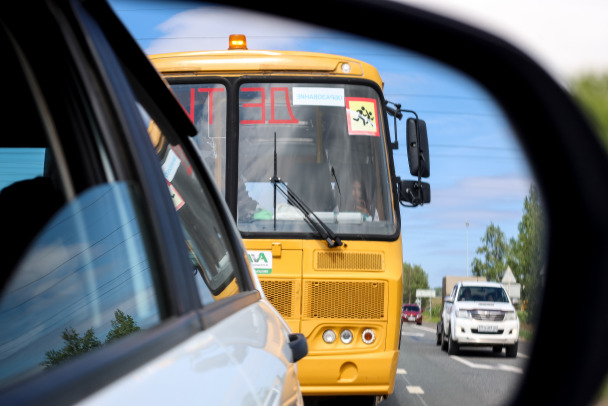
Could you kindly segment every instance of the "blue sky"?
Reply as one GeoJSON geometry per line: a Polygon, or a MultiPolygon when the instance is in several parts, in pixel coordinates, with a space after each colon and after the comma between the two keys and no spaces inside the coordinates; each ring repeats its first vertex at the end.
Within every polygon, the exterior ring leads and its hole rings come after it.
{"type": "MultiPolygon", "coordinates": [[[[112,6],[147,54],[191,50],[226,49],[228,34],[238,33],[247,34],[249,49],[301,50],[339,54],[363,60],[377,67],[385,83],[385,97],[415,111],[427,122],[431,156],[431,176],[428,180],[432,187],[432,203],[415,209],[402,209],[402,221],[404,261],[421,266],[428,273],[430,287],[439,287],[443,275],[466,275],[467,260],[471,262],[487,226],[493,223],[502,229],[507,238],[516,237],[524,200],[534,180],[507,120],[489,95],[475,83],[454,70],[415,54],[343,34],[260,15],[212,6],[202,7],[180,2],[153,2],[112,0],[112,6]]],[[[410,178],[404,149],[395,153],[397,176],[410,178]]],[[[403,142],[406,129],[399,124],[398,133],[403,142]]]]}

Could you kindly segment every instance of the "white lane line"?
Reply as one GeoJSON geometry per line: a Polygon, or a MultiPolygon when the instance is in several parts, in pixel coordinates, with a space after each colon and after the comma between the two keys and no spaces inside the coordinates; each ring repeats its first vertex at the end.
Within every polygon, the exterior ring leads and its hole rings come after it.
{"type": "Polygon", "coordinates": [[[424,337],[424,334],[422,333],[415,333],[403,332],[402,335],[405,336],[420,337],[424,337]]]}
{"type": "Polygon", "coordinates": [[[484,364],[478,364],[461,358],[457,356],[451,356],[449,357],[471,368],[478,369],[494,369],[494,367],[490,365],[484,364]]]}
{"type": "Polygon", "coordinates": [[[428,406],[421,395],[425,393],[424,392],[421,388],[422,387],[412,385],[409,381],[404,375],[403,379],[406,383],[406,388],[408,392],[416,395],[423,406],[428,406]],[[410,390],[414,390],[418,393],[414,393],[410,390]],[[418,389],[413,389],[416,388],[418,389]]]}
{"type": "Polygon", "coordinates": [[[414,326],[414,328],[425,331],[433,333],[436,333],[436,329],[431,328],[422,326],[414,326]]]}
{"type": "Polygon", "coordinates": [[[498,369],[516,373],[523,374],[523,369],[516,367],[502,364],[498,364],[498,369]]]}
{"type": "Polygon", "coordinates": [[[406,370],[402,368],[398,368],[397,370],[397,374],[403,375],[407,374],[406,370]]]}
{"type": "Polygon", "coordinates": [[[457,356],[451,356],[449,357],[471,368],[477,369],[490,370],[499,370],[523,374],[523,370],[517,367],[500,364],[496,366],[485,364],[480,364],[469,361],[464,359],[457,356]]]}
{"type": "Polygon", "coordinates": [[[406,388],[410,394],[415,394],[419,395],[424,394],[424,392],[420,386],[406,386],[406,388]]]}

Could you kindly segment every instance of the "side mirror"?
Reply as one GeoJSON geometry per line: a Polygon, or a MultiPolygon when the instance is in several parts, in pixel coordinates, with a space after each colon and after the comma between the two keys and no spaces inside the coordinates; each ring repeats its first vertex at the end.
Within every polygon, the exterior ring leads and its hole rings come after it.
{"type": "Polygon", "coordinates": [[[411,175],[416,176],[425,177],[425,178],[430,176],[430,168],[428,140],[426,125],[425,121],[418,119],[408,118],[406,125],[407,153],[411,175]]]}
{"type": "Polygon", "coordinates": [[[419,182],[411,180],[402,180],[399,184],[399,201],[410,203],[414,206],[421,204],[430,203],[431,199],[431,194],[430,185],[425,182],[419,182]]]}
{"type": "Polygon", "coordinates": [[[451,296],[447,296],[444,298],[444,302],[449,303],[453,303],[453,299],[452,301],[451,296]]]}
{"type": "Polygon", "coordinates": [[[289,334],[289,341],[290,339],[289,345],[292,351],[293,361],[294,363],[305,357],[308,353],[308,348],[307,341],[304,335],[300,333],[289,334]]]}

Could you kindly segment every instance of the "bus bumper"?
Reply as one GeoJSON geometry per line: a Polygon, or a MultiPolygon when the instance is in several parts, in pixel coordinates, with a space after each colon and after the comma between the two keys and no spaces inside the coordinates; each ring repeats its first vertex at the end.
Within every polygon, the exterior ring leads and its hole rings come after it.
{"type": "Polygon", "coordinates": [[[303,395],[308,396],[355,395],[388,395],[393,392],[395,380],[399,351],[388,351],[390,352],[360,354],[326,355],[309,354],[298,362],[298,375],[303,395]]]}

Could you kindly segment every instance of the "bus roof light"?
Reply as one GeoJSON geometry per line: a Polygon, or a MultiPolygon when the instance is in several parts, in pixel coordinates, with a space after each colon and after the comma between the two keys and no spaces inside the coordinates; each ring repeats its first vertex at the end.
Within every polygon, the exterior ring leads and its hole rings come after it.
{"type": "Polygon", "coordinates": [[[236,49],[242,49],[247,50],[247,45],[246,36],[242,34],[231,34],[229,37],[229,50],[236,49]]]}

